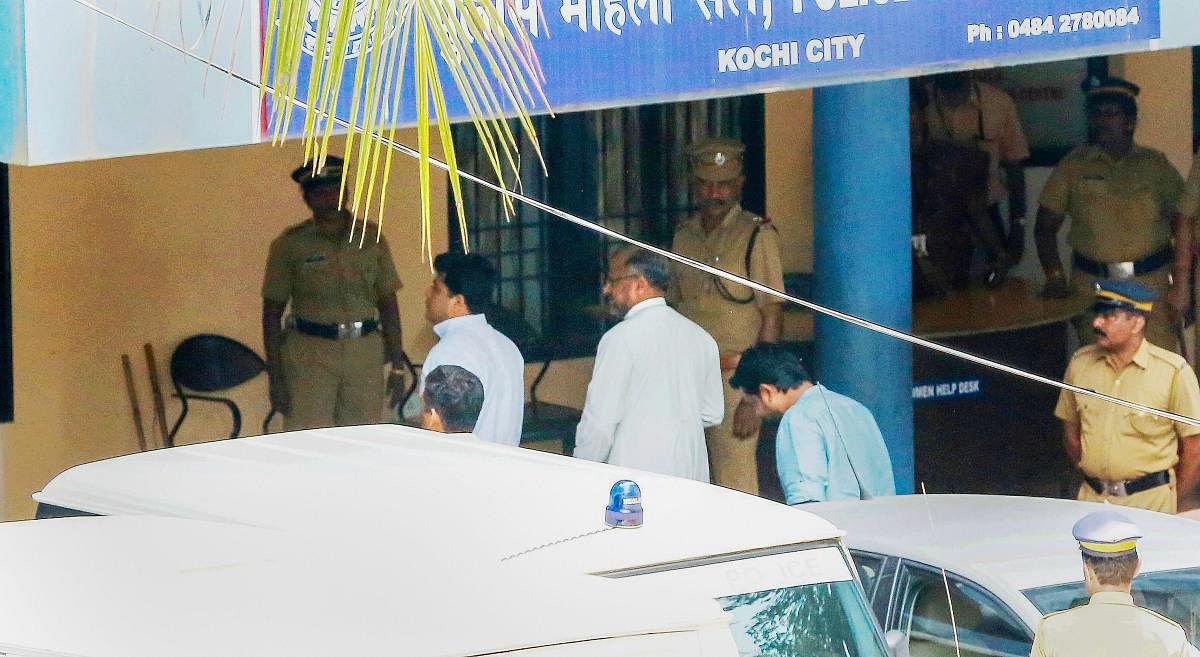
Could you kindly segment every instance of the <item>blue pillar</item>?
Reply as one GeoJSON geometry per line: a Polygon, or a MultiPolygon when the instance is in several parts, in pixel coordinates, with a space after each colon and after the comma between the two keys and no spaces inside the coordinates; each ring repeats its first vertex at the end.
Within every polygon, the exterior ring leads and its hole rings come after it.
{"type": "Polygon", "coordinates": [[[25,62],[23,0],[0,0],[0,162],[10,162],[24,155],[25,103],[25,62]]]}
{"type": "MultiPolygon", "coordinates": [[[[911,210],[907,80],[902,79],[816,89],[813,108],[814,168],[814,298],[818,303],[906,332],[911,329],[911,210]]],[[[912,378],[911,345],[829,317],[816,317],[815,368],[822,383],[865,404],[876,417],[892,458],[898,493],[912,493],[914,488],[912,378]]]]}

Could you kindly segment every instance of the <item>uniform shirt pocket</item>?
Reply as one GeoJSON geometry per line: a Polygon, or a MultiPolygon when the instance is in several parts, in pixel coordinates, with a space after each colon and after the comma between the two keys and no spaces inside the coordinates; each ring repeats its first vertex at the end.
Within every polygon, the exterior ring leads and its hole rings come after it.
{"type": "Polygon", "coordinates": [[[301,278],[310,281],[319,281],[332,276],[336,276],[336,268],[334,259],[324,254],[314,254],[303,257],[299,264],[299,270],[301,278]]]}
{"type": "Polygon", "coordinates": [[[295,295],[306,302],[300,305],[311,305],[311,303],[330,303],[335,300],[339,286],[336,263],[334,259],[326,254],[317,253],[305,256],[299,260],[298,273],[295,295]]]}
{"type": "Polygon", "coordinates": [[[1102,408],[1098,407],[1094,400],[1083,395],[1075,395],[1075,407],[1076,417],[1079,423],[1084,437],[1097,437],[1106,431],[1104,427],[1106,419],[1102,408]]]}
{"type": "Polygon", "coordinates": [[[373,298],[375,288],[380,272],[375,253],[373,249],[362,249],[360,253],[354,255],[351,265],[355,278],[353,284],[360,287],[362,292],[368,299],[373,298]]]}
{"type": "Polygon", "coordinates": [[[1073,207],[1085,207],[1098,202],[1108,194],[1109,187],[1107,179],[1093,177],[1091,178],[1085,177],[1072,186],[1073,207]]]}
{"type": "Polygon", "coordinates": [[[300,270],[306,274],[314,274],[326,272],[330,270],[332,261],[326,254],[312,254],[303,257],[300,262],[300,270]]]}
{"type": "Polygon", "coordinates": [[[1159,438],[1172,434],[1173,426],[1172,421],[1157,415],[1139,411],[1130,411],[1126,416],[1129,424],[1135,433],[1146,439],[1159,438]]]}

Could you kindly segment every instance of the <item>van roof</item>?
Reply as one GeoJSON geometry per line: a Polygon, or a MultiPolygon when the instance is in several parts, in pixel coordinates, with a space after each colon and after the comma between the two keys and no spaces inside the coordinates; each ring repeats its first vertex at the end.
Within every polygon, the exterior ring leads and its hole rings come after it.
{"type": "Polygon", "coordinates": [[[318,526],[324,531],[352,530],[362,536],[402,540],[413,557],[453,550],[470,559],[531,561],[547,566],[565,564],[576,571],[596,573],[835,538],[842,533],[820,517],[776,503],[703,483],[394,425],[378,425],[312,430],[214,442],[135,454],[77,466],[57,476],[34,498],[41,502],[102,515],[143,514],[241,523],[302,532],[318,526]],[[638,529],[604,531],[603,513],[612,483],[629,478],[641,485],[646,524],[638,529]],[[430,518],[458,520],[431,523],[430,518]]]}
{"type": "Polygon", "coordinates": [[[142,516],[138,517],[91,517],[0,523],[0,652],[23,656],[123,657],[196,656],[310,657],[394,654],[445,657],[497,652],[589,640],[720,627],[726,633],[728,620],[716,602],[636,581],[576,575],[539,576],[531,569],[480,568],[467,564],[431,569],[428,564],[410,562],[384,545],[347,546],[333,541],[300,541],[290,532],[192,520],[142,516]]]}

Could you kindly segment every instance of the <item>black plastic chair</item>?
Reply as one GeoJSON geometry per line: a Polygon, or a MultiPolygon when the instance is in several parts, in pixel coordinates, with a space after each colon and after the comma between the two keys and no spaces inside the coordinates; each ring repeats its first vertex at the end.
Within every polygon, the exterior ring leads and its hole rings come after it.
{"type": "Polygon", "coordinates": [[[542,365],[529,388],[529,401],[525,404],[521,440],[521,444],[555,440],[561,443],[562,454],[569,455],[573,454],[576,428],[581,417],[581,409],[543,401],[538,398],[538,389],[553,362],[558,358],[558,344],[551,340],[541,339],[522,316],[502,306],[494,305],[486,313],[489,324],[512,340],[524,356],[527,364],[541,361],[542,365]]]}
{"type": "MultiPolygon", "coordinates": [[[[174,439],[189,411],[189,400],[195,400],[222,403],[230,410],[232,417],[232,429],[229,437],[234,438],[239,435],[241,427],[241,412],[235,402],[229,398],[198,393],[211,393],[224,391],[246,382],[261,374],[267,368],[264,360],[255,352],[244,344],[224,336],[212,334],[199,334],[188,338],[177,346],[172,355],[170,365],[170,373],[176,396],[181,402],[181,412],[164,441],[167,447],[174,447],[174,439]]],[[[267,433],[269,424],[276,411],[272,407],[263,422],[263,434],[267,433]]]]}
{"type": "Polygon", "coordinates": [[[420,382],[420,375],[422,367],[422,363],[415,363],[409,360],[406,355],[403,367],[408,372],[409,380],[405,387],[403,395],[399,398],[398,402],[394,407],[399,418],[399,424],[410,426],[419,426],[419,422],[415,422],[404,417],[403,412],[409,400],[416,392],[420,382]]]}

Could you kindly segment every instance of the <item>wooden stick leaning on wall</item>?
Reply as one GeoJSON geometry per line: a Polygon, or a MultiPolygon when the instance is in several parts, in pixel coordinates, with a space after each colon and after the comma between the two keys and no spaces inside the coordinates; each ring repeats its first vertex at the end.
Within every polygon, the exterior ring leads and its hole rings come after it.
{"type": "Polygon", "coordinates": [[[164,399],[158,373],[156,361],[152,345],[148,343],[144,343],[144,351],[148,370],[151,389],[153,408],[156,424],[158,428],[158,435],[161,440],[160,444],[166,448],[166,439],[168,431],[164,399]]]}
{"type": "Polygon", "coordinates": [[[128,354],[122,354],[121,358],[127,393],[130,401],[139,447],[141,451],[146,451],[148,447],[143,424],[142,416],[134,382],[130,358],[128,354]]]}

